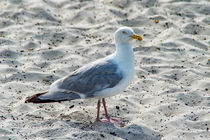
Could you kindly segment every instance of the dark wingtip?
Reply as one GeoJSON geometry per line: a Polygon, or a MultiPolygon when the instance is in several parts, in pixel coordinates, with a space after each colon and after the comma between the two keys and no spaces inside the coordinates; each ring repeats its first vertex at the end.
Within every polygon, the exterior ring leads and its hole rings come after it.
{"type": "Polygon", "coordinates": [[[65,100],[52,100],[48,99],[44,100],[38,98],[39,96],[44,94],[48,92],[42,92],[44,93],[39,93],[28,97],[26,98],[25,103],[37,103],[35,104],[42,103],[49,103],[56,102],[67,101],[65,100]]]}
{"type": "Polygon", "coordinates": [[[47,93],[48,92],[42,92],[44,93],[39,93],[28,97],[26,98],[25,103],[38,103],[42,101],[38,98],[38,97],[43,94],[47,93]]]}

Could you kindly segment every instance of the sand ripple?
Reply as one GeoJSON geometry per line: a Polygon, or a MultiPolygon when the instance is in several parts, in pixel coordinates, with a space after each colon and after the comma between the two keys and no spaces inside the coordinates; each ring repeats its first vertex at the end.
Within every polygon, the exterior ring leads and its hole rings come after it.
{"type": "Polygon", "coordinates": [[[140,1],[122,0],[93,1],[89,0],[70,1],[66,0],[32,0],[28,1],[22,0],[1,0],[0,5],[0,87],[0,139],[116,139],[168,140],[173,139],[201,139],[206,140],[210,138],[210,67],[210,2],[206,0],[195,1],[191,0],[144,0],[140,1]],[[24,103],[25,97],[41,91],[47,90],[50,84],[57,79],[66,75],[84,64],[110,54],[114,52],[113,32],[120,26],[129,26],[142,35],[144,40],[140,43],[134,42],[136,76],[133,82],[124,93],[107,99],[108,108],[112,115],[121,118],[122,122],[118,125],[114,124],[93,124],[96,113],[96,100],[79,100],[61,103],[33,105],[24,103]]]}

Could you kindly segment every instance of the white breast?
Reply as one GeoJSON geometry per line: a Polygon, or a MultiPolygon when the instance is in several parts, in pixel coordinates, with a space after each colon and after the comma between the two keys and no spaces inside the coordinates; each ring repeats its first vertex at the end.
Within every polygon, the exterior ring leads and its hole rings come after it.
{"type": "Polygon", "coordinates": [[[118,56],[114,55],[113,54],[112,61],[114,61],[118,64],[119,72],[121,72],[123,74],[123,78],[117,85],[112,88],[108,88],[95,94],[96,98],[104,98],[106,97],[113,96],[122,92],[123,92],[132,81],[134,76],[134,59],[131,55],[130,59],[128,59],[124,60],[123,62],[121,58],[119,62],[117,58],[116,57],[118,56]]]}

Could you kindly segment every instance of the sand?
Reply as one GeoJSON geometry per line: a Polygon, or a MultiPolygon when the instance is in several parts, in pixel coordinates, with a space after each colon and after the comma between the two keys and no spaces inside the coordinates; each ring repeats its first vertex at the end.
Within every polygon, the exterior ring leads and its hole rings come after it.
{"type": "Polygon", "coordinates": [[[0,104],[0,140],[47,139],[59,140],[76,139],[105,139],[152,140],[202,140],[210,139],[210,33],[210,2],[206,0],[155,0],[142,0],[138,1],[126,0],[109,0],[105,1],[79,0],[70,1],[66,0],[0,0],[0,104]],[[66,75],[85,64],[106,56],[115,51],[113,33],[121,26],[131,26],[135,31],[143,36],[143,42],[134,41],[135,65],[136,74],[133,83],[122,93],[113,97],[107,98],[108,111],[113,116],[121,118],[121,124],[109,124],[95,123],[97,99],[81,100],[50,104],[25,104],[24,101],[26,97],[39,92],[47,90],[52,82],[66,75]]]}

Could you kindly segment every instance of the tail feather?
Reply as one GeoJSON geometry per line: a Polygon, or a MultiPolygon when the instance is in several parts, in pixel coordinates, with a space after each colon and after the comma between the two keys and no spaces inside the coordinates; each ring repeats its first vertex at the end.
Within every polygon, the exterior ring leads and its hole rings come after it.
{"type": "Polygon", "coordinates": [[[57,102],[61,102],[57,100],[52,100],[46,99],[48,100],[43,100],[38,98],[39,96],[47,93],[48,92],[44,92],[40,93],[30,96],[26,98],[25,103],[48,103],[57,102]]]}

